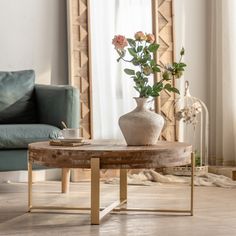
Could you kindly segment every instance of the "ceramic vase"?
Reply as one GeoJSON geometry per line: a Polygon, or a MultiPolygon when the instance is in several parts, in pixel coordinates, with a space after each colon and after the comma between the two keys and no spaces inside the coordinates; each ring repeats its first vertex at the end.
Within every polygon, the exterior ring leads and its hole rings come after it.
{"type": "Polygon", "coordinates": [[[164,119],[161,115],[151,111],[148,107],[149,99],[147,98],[133,98],[136,100],[137,106],[134,110],[124,115],[119,118],[119,125],[123,135],[126,141],[127,145],[133,146],[148,145],[154,145],[156,144],[161,133],[162,129],[164,125],[164,119]]]}

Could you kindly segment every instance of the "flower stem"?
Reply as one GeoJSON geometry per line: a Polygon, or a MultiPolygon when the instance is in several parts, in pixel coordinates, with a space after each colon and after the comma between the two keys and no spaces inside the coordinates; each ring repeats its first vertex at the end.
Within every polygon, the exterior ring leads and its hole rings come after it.
{"type": "Polygon", "coordinates": [[[126,62],[132,62],[132,60],[129,60],[131,61],[124,59],[122,56],[121,59],[126,62]]]}

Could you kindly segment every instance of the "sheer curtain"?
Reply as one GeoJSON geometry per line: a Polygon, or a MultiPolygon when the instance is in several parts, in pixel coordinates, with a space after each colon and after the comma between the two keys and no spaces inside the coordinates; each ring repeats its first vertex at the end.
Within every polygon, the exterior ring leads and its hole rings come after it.
{"type": "Polygon", "coordinates": [[[118,138],[122,137],[118,125],[118,120],[120,116],[132,110],[136,106],[132,98],[137,95],[133,87],[134,85],[132,80],[128,76],[124,74],[123,69],[130,66],[124,63],[117,63],[117,54],[114,49],[114,47],[111,43],[114,35],[121,34],[131,38],[136,31],[152,32],[151,0],[95,0],[91,0],[91,8],[92,62],[92,74],[93,116],[93,124],[94,138],[118,138]]]}
{"type": "Polygon", "coordinates": [[[210,106],[210,150],[211,164],[222,165],[236,165],[236,86],[236,72],[235,74],[236,63],[236,0],[211,0],[210,4],[211,14],[211,28],[210,32],[211,36],[210,53],[210,75],[209,88],[210,92],[209,96],[210,106]]]}

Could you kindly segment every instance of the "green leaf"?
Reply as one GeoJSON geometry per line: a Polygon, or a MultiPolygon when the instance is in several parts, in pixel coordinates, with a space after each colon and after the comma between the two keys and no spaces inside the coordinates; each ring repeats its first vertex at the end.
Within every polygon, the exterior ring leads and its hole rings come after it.
{"type": "Polygon", "coordinates": [[[154,43],[152,44],[150,44],[148,48],[149,51],[153,53],[154,53],[158,50],[159,46],[158,44],[154,43]]]}
{"type": "Polygon", "coordinates": [[[148,60],[148,58],[147,58],[143,57],[145,58],[140,59],[140,63],[142,64],[146,64],[148,60]]]}
{"type": "Polygon", "coordinates": [[[124,72],[129,75],[135,75],[135,71],[127,68],[125,70],[124,68],[124,72]]]}
{"type": "Polygon", "coordinates": [[[160,88],[160,89],[155,88],[158,87],[156,85],[158,84],[154,84],[153,87],[151,95],[152,97],[156,97],[159,96],[159,92],[163,89],[160,88]]]}
{"type": "Polygon", "coordinates": [[[172,85],[168,83],[164,86],[164,90],[165,89],[169,91],[171,91],[172,86],[170,86],[172,85]]]}
{"type": "Polygon", "coordinates": [[[143,46],[138,46],[137,51],[137,52],[141,52],[143,48],[143,46]]]}
{"type": "Polygon", "coordinates": [[[152,95],[153,91],[151,86],[149,84],[147,87],[147,95],[150,96],[152,95]]]}
{"type": "Polygon", "coordinates": [[[138,87],[134,86],[135,90],[140,93],[140,91],[138,87]]]}
{"type": "Polygon", "coordinates": [[[156,64],[155,60],[151,60],[150,63],[150,64],[153,68],[154,64],[155,66],[156,64]]]}
{"type": "Polygon", "coordinates": [[[158,97],[159,95],[159,93],[155,91],[153,91],[151,95],[153,97],[158,97]]]}
{"type": "Polygon", "coordinates": [[[168,90],[167,91],[176,93],[180,94],[178,89],[174,87],[171,86],[171,84],[166,84],[164,87],[164,89],[168,90]]]}
{"type": "Polygon", "coordinates": [[[175,93],[180,94],[179,90],[177,88],[173,87],[172,86],[171,91],[175,93]]]}
{"type": "Polygon", "coordinates": [[[152,66],[152,70],[155,72],[160,72],[161,71],[159,67],[158,66],[154,66],[153,68],[152,66]]]}
{"type": "Polygon", "coordinates": [[[139,93],[143,96],[141,97],[149,97],[149,92],[151,92],[152,90],[153,89],[149,86],[145,86],[141,89],[141,93],[139,93]],[[151,91],[150,90],[151,88],[151,91]]]}
{"type": "Polygon", "coordinates": [[[174,68],[178,67],[179,64],[175,62],[174,62],[172,66],[172,68],[174,68]]]}
{"type": "Polygon", "coordinates": [[[132,63],[134,66],[138,66],[139,64],[139,63],[135,58],[134,60],[133,58],[132,63]]]}
{"type": "Polygon", "coordinates": [[[184,63],[180,63],[178,64],[182,67],[186,67],[187,65],[184,63]]]}
{"type": "Polygon", "coordinates": [[[135,40],[128,38],[127,39],[127,40],[130,46],[132,47],[136,47],[136,43],[135,40]]]}
{"type": "Polygon", "coordinates": [[[132,57],[137,58],[137,55],[134,49],[132,48],[128,48],[128,50],[131,56],[134,56],[132,57]]]}
{"type": "Polygon", "coordinates": [[[160,92],[163,88],[163,83],[159,82],[158,82],[154,84],[153,87],[154,90],[160,92]]]}
{"type": "Polygon", "coordinates": [[[151,60],[151,55],[149,54],[145,54],[147,55],[143,56],[142,60],[141,58],[140,61],[143,65],[144,64],[151,60]]]}

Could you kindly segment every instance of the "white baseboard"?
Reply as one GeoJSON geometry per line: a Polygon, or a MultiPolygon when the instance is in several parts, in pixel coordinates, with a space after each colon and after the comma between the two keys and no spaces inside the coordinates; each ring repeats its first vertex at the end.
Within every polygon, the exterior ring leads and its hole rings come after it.
{"type": "MultiPolygon", "coordinates": [[[[61,176],[61,169],[50,169],[48,170],[34,170],[33,173],[33,181],[36,182],[45,181],[60,180],[61,176]]],[[[0,172],[0,183],[7,182],[27,182],[28,180],[28,171],[9,171],[7,172],[0,172]]]]}

